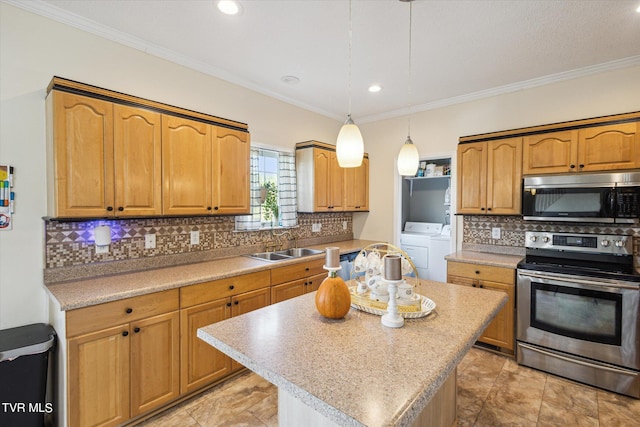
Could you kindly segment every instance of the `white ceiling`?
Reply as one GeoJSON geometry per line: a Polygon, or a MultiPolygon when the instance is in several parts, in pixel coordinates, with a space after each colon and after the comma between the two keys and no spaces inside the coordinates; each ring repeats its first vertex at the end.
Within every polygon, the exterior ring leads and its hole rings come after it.
{"type": "MultiPolygon", "coordinates": [[[[413,0],[413,41],[411,101],[408,96],[409,3],[393,0],[352,0],[352,116],[357,123],[405,114],[410,101],[413,112],[605,70],[640,64],[640,0],[413,0]],[[382,85],[384,89],[375,95],[366,90],[373,82],[382,85]]],[[[342,121],[348,112],[349,28],[349,2],[345,0],[241,0],[242,14],[235,16],[222,15],[217,9],[214,0],[84,0],[7,0],[7,2],[131,46],[342,121]],[[292,74],[301,80],[295,85],[285,84],[280,78],[292,74]]]]}

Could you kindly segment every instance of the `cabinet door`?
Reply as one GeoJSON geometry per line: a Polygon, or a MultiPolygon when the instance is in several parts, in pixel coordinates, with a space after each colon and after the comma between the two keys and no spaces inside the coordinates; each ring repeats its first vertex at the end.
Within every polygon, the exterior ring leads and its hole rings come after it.
{"type": "Polygon", "coordinates": [[[314,211],[319,212],[326,212],[331,210],[330,207],[332,203],[330,180],[330,175],[333,169],[331,165],[332,161],[331,152],[328,150],[313,148],[314,162],[314,178],[315,202],[314,211]]]}
{"type": "Polygon", "coordinates": [[[231,359],[221,352],[197,337],[197,329],[229,318],[231,313],[229,297],[218,300],[181,310],[181,393],[187,393],[200,388],[228,374],[231,368],[231,359]]]}
{"type": "Polygon", "coordinates": [[[307,281],[306,279],[300,279],[293,281],[273,286],[272,285],[271,292],[271,300],[273,304],[289,299],[303,295],[305,293],[307,281]]]}
{"type": "Polygon", "coordinates": [[[501,283],[485,281],[480,281],[479,286],[486,289],[506,292],[509,298],[505,305],[483,332],[479,340],[488,344],[494,345],[513,352],[514,348],[514,332],[515,328],[514,317],[515,286],[501,283]]]}
{"type": "Polygon", "coordinates": [[[494,214],[502,214],[517,215],[521,213],[522,175],[522,138],[507,139],[492,141],[488,143],[487,152],[487,213],[494,214]]]}
{"type": "Polygon", "coordinates": [[[118,425],[129,419],[130,389],[130,342],[128,325],[121,325],[68,340],[68,387],[69,426],[113,426],[118,425]]]}
{"type": "Polygon", "coordinates": [[[328,277],[326,273],[321,273],[323,274],[319,274],[311,276],[305,280],[306,284],[306,287],[305,292],[310,292],[317,291],[324,279],[328,277]]]}
{"type": "Polygon", "coordinates": [[[344,169],[345,173],[344,187],[345,199],[345,211],[368,211],[369,207],[369,159],[364,157],[361,166],[357,168],[348,168],[344,169]]]}
{"type": "Polygon", "coordinates": [[[341,168],[338,162],[336,153],[330,150],[329,155],[330,160],[329,165],[330,169],[329,174],[330,200],[329,211],[343,211],[345,206],[344,193],[345,168],[341,168]]]}
{"type": "MultiPolygon", "coordinates": [[[[260,308],[268,306],[270,303],[270,288],[267,287],[259,290],[249,292],[232,297],[232,304],[231,308],[232,316],[238,316],[260,308]]],[[[234,371],[243,368],[243,365],[233,360],[231,362],[231,370],[234,371]]],[[[238,333],[246,333],[240,331],[238,333]]]]}
{"type": "Polygon", "coordinates": [[[577,135],[577,131],[563,131],[558,132],[527,136],[523,137],[523,174],[528,175],[577,172],[578,168],[576,167],[578,146],[577,135]]]}
{"type": "Polygon", "coordinates": [[[579,131],[578,166],[580,171],[595,171],[640,168],[640,124],[636,123],[619,124],[582,129],[579,131]]]}
{"type": "Polygon", "coordinates": [[[133,417],[158,407],[178,397],[180,389],[179,376],[180,371],[179,318],[179,312],[175,311],[131,323],[131,416],[133,417]]]}
{"type": "Polygon", "coordinates": [[[250,214],[250,141],[248,133],[215,126],[215,134],[213,148],[213,213],[220,214],[250,214]]]}
{"type": "Polygon", "coordinates": [[[212,212],[212,190],[211,185],[212,161],[212,126],[200,122],[166,115],[162,115],[162,161],[163,187],[163,213],[180,215],[185,214],[208,214],[212,212]]]}
{"type": "Polygon", "coordinates": [[[160,215],[162,211],[161,126],[161,115],[152,111],[115,104],[114,109],[114,157],[115,179],[115,216],[133,216],[160,215]]]}
{"type": "Polygon", "coordinates": [[[113,215],[114,199],[113,127],[113,105],[108,102],[78,95],[53,91],[53,110],[49,113],[53,118],[53,145],[54,161],[52,205],[50,215],[58,217],[101,217],[113,215]]]}
{"type": "Polygon", "coordinates": [[[486,182],[487,148],[485,142],[477,143],[463,144],[458,147],[458,171],[459,175],[458,190],[458,213],[463,214],[475,214],[486,213],[486,182]]]}

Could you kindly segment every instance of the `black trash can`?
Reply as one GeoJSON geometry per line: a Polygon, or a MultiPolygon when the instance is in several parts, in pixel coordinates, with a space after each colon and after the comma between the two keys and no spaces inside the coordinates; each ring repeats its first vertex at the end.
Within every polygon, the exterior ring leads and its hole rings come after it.
{"type": "Polygon", "coordinates": [[[53,411],[53,403],[45,401],[49,360],[49,353],[53,351],[56,340],[55,330],[49,324],[39,323],[4,330],[0,330],[0,426],[7,427],[40,427],[44,425],[45,416],[53,411]]]}

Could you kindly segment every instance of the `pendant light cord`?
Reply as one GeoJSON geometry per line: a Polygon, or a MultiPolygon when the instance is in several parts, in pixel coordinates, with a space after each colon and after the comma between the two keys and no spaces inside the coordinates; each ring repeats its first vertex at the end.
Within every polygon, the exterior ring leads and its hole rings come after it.
{"type": "Polygon", "coordinates": [[[409,18],[409,55],[408,86],[408,91],[407,95],[409,107],[408,112],[408,137],[410,137],[411,129],[411,110],[412,106],[411,99],[412,72],[412,0],[409,0],[410,15],[409,18]]]}
{"type": "Polygon", "coordinates": [[[352,106],[351,94],[352,88],[351,90],[352,56],[352,2],[353,1],[349,0],[349,53],[348,76],[348,116],[351,117],[352,106]]]}

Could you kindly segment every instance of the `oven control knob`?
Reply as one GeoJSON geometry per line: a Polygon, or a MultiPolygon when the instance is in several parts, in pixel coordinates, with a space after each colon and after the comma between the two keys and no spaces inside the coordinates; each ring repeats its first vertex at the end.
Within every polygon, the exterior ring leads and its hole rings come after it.
{"type": "Polygon", "coordinates": [[[548,243],[550,240],[551,239],[547,236],[544,236],[546,237],[542,237],[544,238],[542,239],[544,243],[548,243]]]}
{"type": "Polygon", "coordinates": [[[604,247],[609,247],[610,245],[610,241],[606,239],[601,241],[601,245],[604,247]]]}
{"type": "Polygon", "coordinates": [[[537,236],[533,235],[530,238],[530,239],[532,242],[536,242],[538,240],[537,236]]]}
{"type": "Polygon", "coordinates": [[[615,246],[618,248],[622,248],[624,246],[625,242],[624,240],[618,240],[614,242],[615,246]]]}

